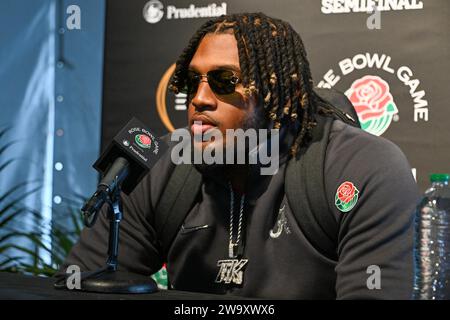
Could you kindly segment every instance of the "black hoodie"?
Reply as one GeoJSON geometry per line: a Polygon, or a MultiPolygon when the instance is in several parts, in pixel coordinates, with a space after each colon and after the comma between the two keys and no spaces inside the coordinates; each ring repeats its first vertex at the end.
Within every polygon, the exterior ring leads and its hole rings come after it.
{"type": "MultiPolygon", "coordinates": [[[[412,246],[413,242],[413,212],[419,198],[418,190],[406,158],[397,146],[383,138],[377,137],[338,121],[334,121],[326,154],[325,169],[325,190],[330,211],[339,225],[337,261],[331,260],[319,253],[306,238],[287,203],[284,188],[286,162],[281,159],[279,172],[272,176],[253,176],[244,201],[242,231],[245,244],[242,258],[249,259],[244,268],[242,285],[218,283],[219,260],[228,259],[231,190],[223,176],[204,174],[199,200],[188,214],[164,261],[154,227],[154,212],[155,204],[168,180],[171,151],[164,155],[150,172],[129,196],[123,195],[124,218],[121,224],[119,255],[119,269],[149,275],[157,271],[166,261],[172,289],[277,299],[410,299],[412,290],[413,278],[412,246]],[[336,205],[337,190],[344,182],[351,182],[359,192],[357,202],[351,210],[344,212],[336,205]],[[379,282],[373,279],[379,275],[379,282]]],[[[69,265],[76,264],[84,271],[98,269],[104,265],[107,257],[108,222],[102,213],[95,226],[83,230],[79,241],[74,247],[60,270],[60,275],[69,265]]],[[[241,195],[234,192],[235,231],[236,235],[241,195]]]]}

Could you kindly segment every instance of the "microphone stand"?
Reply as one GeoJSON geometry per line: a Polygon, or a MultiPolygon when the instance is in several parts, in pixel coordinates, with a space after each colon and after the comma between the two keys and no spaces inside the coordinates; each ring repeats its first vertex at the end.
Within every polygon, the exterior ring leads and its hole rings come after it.
{"type": "MultiPolygon", "coordinates": [[[[95,271],[89,272],[83,272],[81,275],[81,291],[107,293],[152,293],[158,291],[157,283],[150,277],[128,272],[118,271],[119,228],[119,225],[123,217],[122,202],[120,193],[120,184],[118,184],[112,194],[108,196],[107,203],[109,207],[108,217],[110,221],[109,239],[108,248],[108,258],[105,267],[95,271]]],[[[65,282],[63,286],[67,288],[65,282]]],[[[62,284],[58,286],[61,288],[62,284]]]]}

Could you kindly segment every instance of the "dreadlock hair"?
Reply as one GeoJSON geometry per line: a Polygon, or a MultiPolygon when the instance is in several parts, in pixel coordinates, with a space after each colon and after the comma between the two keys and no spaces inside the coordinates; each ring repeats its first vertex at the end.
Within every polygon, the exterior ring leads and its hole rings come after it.
{"type": "Polygon", "coordinates": [[[242,81],[246,94],[255,94],[258,98],[258,102],[263,105],[266,116],[275,129],[285,127],[292,132],[295,138],[290,147],[291,155],[296,155],[300,148],[308,142],[312,128],[316,125],[315,116],[319,104],[322,100],[313,92],[313,83],[309,65],[303,43],[298,33],[287,22],[269,17],[262,13],[244,13],[223,16],[210,20],[203,24],[193,36],[179,58],[169,88],[177,94],[184,87],[189,64],[193,57],[201,40],[207,34],[233,33],[237,41],[242,81]]]}

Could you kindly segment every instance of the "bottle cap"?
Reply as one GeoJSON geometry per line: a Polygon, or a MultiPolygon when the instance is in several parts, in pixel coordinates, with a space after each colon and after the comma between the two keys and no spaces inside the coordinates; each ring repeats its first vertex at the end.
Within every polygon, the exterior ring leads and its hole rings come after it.
{"type": "Polygon", "coordinates": [[[430,181],[433,182],[448,182],[450,179],[450,174],[431,174],[430,177],[430,181]]]}

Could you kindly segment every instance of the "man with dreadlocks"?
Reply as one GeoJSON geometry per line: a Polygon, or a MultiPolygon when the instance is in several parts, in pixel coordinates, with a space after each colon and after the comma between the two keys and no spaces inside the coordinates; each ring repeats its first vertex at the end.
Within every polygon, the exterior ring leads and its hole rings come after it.
{"type": "MultiPolygon", "coordinates": [[[[223,133],[228,129],[280,129],[279,172],[270,176],[261,176],[252,164],[236,165],[228,164],[196,165],[183,176],[171,161],[170,152],[163,156],[151,171],[129,196],[123,195],[124,217],[121,228],[119,266],[125,270],[146,275],[154,274],[166,261],[171,287],[175,289],[252,297],[277,298],[333,299],[370,298],[409,299],[412,286],[412,212],[418,198],[417,188],[406,159],[399,149],[385,139],[373,136],[353,126],[348,116],[319,97],[315,92],[307,58],[301,38],[288,23],[259,13],[223,16],[205,23],[192,38],[177,62],[171,85],[172,91],[188,93],[188,120],[192,133],[203,133],[213,128],[223,133]],[[316,145],[325,146],[316,158],[309,156],[316,145]],[[175,188],[174,180],[185,184],[175,188]]],[[[95,270],[102,266],[106,258],[108,224],[101,214],[100,221],[91,229],[85,229],[61,270],[72,264],[78,265],[84,270],[95,270]]],[[[196,147],[204,149],[211,142],[205,141],[196,147]]]]}

